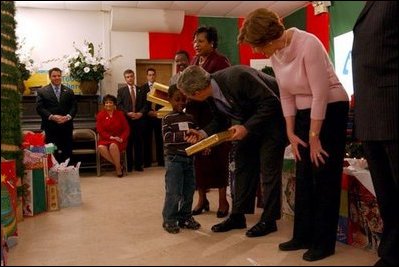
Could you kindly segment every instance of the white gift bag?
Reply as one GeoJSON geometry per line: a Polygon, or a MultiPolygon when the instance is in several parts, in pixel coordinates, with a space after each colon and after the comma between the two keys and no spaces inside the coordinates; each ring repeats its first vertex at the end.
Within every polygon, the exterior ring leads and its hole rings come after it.
{"type": "Polygon", "coordinates": [[[60,207],[62,208],[81,205],[81,196],[80,181],[80,177],[79,172],[80,162],[75,166],[65,166],[68,165],[63,163],[54,166],[50,169],[49,174],[50,177],[56,179],[58,183],[58,187],[60,202],[60,207]]]}

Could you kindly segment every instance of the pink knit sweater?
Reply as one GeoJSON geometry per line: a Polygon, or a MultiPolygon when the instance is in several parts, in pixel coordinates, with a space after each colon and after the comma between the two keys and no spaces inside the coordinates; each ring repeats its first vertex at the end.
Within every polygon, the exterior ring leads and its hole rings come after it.
{"type": "Polygon", "coordinates": [[[311,108],[311,119],[324,120],[327,104],[339,101],[348,101],[349,99],[347,94],[334,71],[333,66],[324,47],[317,37],[311,34],[296,28],[289,28],[293,33],[291,41],[289,45],[273,54],[271,58],[272,65],[276,76],[280,91],[283,112],[285,117],[291,116],[295,116],[297,109],[306,109],[311,108]]]}

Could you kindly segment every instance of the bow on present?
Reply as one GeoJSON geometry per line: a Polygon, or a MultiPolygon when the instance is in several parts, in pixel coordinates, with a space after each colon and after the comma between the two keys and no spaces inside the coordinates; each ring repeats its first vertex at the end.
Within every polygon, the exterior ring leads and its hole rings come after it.
{"type": "Polygon", "coordinates": [[[26,133],[25,134],[23,138],[23,142],[22,144],[24,148],[27,148],[31,146],[44,146],[45,144],[45,135],[41,133],[37,133],[31,132],[30,131],[26,133]]]}

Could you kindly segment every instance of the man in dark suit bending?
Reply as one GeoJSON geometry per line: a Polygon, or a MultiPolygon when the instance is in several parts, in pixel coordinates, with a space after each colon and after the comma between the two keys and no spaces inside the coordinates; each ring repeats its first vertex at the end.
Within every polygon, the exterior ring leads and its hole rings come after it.
{"type": "Polygon", "coordinates": [[[246,228],[245,213],[254,213],[256,191],[261,176],[262,195],[264,206],[264,210],[258,223],[246,232],[247,237],[256,237],[266,235],[277,230],[276,220],[281,219],[281,180],[284,151],[287,142],[285,124],[279,99],[277,83],[274,78],[247,66],[232,66],[210,74],[198,66],[190,66],[184,70],[178,80],[177,86],[188,98],[198,101],[208,101],[216,117],[201,131],[189,130],[196,133],[197,137],[202,138],[226,129],[226,117],[238,123],[229,128],[234,132],[230,140],[238,140],[235,162],[235,191],[233,195],[233,206],[231,215],[228,219],[212,227],[212,232],[224,232],[234,229],[246,228]]]}
{"type": "Polygon", "coordinates": [[[43,87],[37,91],[37,105],[36,110],[42,119],[41,128],[45,131],[46,143],[53,143],[57,146],[57,150],[54,155],[57,161],[60,163],[71,157],[73,140],[72,136],[73,128],[73,119],[76,115],[77,111],[77,105],[74,93],[71,89],[61,84],[62,72],[59,68],[53,68],[48,71],[51,83],[48,85],[43,87]]]}

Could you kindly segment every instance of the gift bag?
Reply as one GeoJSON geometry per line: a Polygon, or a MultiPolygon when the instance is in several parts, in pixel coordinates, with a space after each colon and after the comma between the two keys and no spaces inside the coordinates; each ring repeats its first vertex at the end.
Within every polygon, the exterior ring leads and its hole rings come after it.
{"type": "Polygon", "coordinates": [[[26,169],[24,173],[23,184],[27,193],[23,195],[23,216],[33,216],[39,213],[46,211],[46,200],[45,173],[45,169],[43,168],[41,169],[27,170],[26,169]]]}
{"type": "Polygon", "coordinates": [[[49,171],[49,176],[57,180],[58,184],[58,190],[60,203],[59,204],[60,208],[62,208],[81,205],[81,200],[80,177],[79,172],[80,162],[75,166],[65,166],[69,163],[65,163],[54,165],[49,171]]]}

